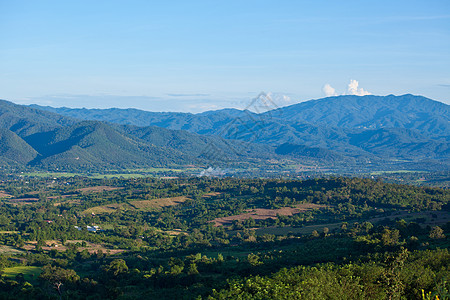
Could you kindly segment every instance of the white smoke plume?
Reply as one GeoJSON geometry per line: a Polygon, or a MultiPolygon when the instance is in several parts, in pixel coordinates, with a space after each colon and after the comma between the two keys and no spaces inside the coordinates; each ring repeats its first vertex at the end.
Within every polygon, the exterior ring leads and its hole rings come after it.
{"type": "Polygon", "coordinates": [[[348,87],[346,95],[354,95],[361,96],[370,95],[371,93],[367,91],[362,88],[358,88],[359,84],[360,83],[356,80],[354,80],[352,79],[349,84],[348,87]]]}
{"type": "Polygon", "coordinates": [[[222,168],[214,168],[210,167],[206,169],[201,171],[197,176],[198,177],[202,177],[204,176],[209,177],[213,177],[224,176],[226,173],[226,171],[221,169],[222,168]]]}
{"type": "Polygon", "coordinates": [[[327,84],[325,84],[322,90],[323,90],[323,91],[327,97],[336,96],[337,96],[337,94],[335,90],[331,85],[327,84]]]}

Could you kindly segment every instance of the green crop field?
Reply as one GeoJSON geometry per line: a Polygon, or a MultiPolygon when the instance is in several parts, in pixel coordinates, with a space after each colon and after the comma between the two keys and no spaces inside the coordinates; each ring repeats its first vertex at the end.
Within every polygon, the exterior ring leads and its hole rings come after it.
{"type": "Polygon", "coordinates": [[[166,172],[180,173],[190,171],[197,171],[201,169],[197,168],[143,168],[141,169],[127,169],[119,171],[120,170],[109,170],[102,173],[86,173],[64,172],[31,172],[23,173],[22,176],[37,177],[54,177],[52,178],[68,177],[83,176],[95,179],[112,178],[138,178],[156,176],[157,173],[166,172]]]}
{"type": "Polygon", "coordinates": [[[30,266],[19,266],[15,267],[12,267],[3,269],[3,276],[8,277],[6,278],[14,279],[18,274],[22,273],[24,276],[26,281],[32,282],[37,280],[38,277],[41,272],[41,268],[40,267],[30,266]]]}

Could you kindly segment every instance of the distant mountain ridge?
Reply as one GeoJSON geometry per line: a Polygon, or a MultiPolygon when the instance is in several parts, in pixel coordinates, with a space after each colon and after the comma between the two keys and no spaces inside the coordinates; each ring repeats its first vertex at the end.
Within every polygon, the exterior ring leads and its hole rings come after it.
{"type": "Polygon", "coordinates": [[[450,135],[450,106],[421,96],[407,94],[400,96],[389,95],[385,96],[360,96],[348,95],[331,97],[307,101],[273,110],[262,114],[258,117],[256,113],[234,109],[225,109],[194,114],[188,113],[158,112],[151,112],[135,109],[79,109],[46,107],[35,105],[30,106],[37,108],[84,120],[97,120],[129,125],[144,126],[155,126],[173,129],[182,129],[198,133],[213,128],[217,128],[220,123],[235,118],[257,118],[266,120],[277,119],[291,123],[305,123],[340,128],[363,128],[367,129],[386,128],[402,128],[413,129],[439,136],[444,135],[450,135]]]}
{"type": "Polygon", "coordinates": [[[349,95],[332,97],[309,101],[281,108],[271,113],[276,117],[280,116],[291,121],[311,122],[310,123],[342,128],[366,128],[370,129],[387,128],[401,128],[414,129],[424,133],[431,134],[437,136],[450,135],[450,106],[443,103],[420,96],[408,94],[400,96],[389,95],[387,96],[376,96],[372,95],[364,96],[357,96],[349,95]]]}
{"type": "MultiPolygon", "coordinates": [[[[96,120],[140,126],[156,126],[169,129],[186,130],[197,134],[217,135],[227,139],[233,139],[279,147],[286,144],[301,146],[288,149],[296,149],[294,156],[298,155],[298,150],[303,148],[328,150],[346,156],[388,159],[414,159],[432,158],[448,161],[450,136],[450,106],[421,96],[407,94],[400,96],[389,95],[385,96],[356,96],[350,95],[331,97],[303,102],[260,114],[232,109],[227,109],[196,114],[185,113],[149,112],[133,109],[115,109],[99,110],[40,107],[44,109],[76,118],[96,120]]],[[[318,152],[310,151],[302,152],[312,154],[318,152]]],[[[289,154],[285,150],[278,153],[289,154]]]]}
{"type": "Polygon", "coordinates": [[[212,163],[223,164],[228,161],[262,163],[271,159],[290,159],[296,161],[316,162],[327,166],[338,165],[360,165],[366,162],[383,164],[401,161],[412,162],[428,161],[426,165],[435,163],[450,169],[450,110],[448,105],[420,96],[409,95],[389,96],[338,96],[304,102],[259,114],[235,109],[226,109],[195,114],[186,113],[150,112],[134,109],[78,109],[43,107],[35,105],[27,107],[0,100],[0,165],[24,165],[47,169],[103,169],[212,163]]]}

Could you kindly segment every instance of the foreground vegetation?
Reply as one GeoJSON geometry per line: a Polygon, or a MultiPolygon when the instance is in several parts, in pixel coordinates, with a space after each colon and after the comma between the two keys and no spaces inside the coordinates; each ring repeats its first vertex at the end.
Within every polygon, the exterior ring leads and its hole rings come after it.
{"type": "Polygon", "coordinates": [[[24,176],[19,179],[5,179],[0,184],[0,299],[134,299],[138,298],[171,299],[435,299],[448,299],[449,293],[450,255],[448,251],[450,191],[444,189],[391,184],[376,180],[352,178],[332,178],[301,181],[285,180],[186,178],[163,179],[145,178],[120,179],[116,178],[99,179],[80,177],[41,178],[24,176]]]}

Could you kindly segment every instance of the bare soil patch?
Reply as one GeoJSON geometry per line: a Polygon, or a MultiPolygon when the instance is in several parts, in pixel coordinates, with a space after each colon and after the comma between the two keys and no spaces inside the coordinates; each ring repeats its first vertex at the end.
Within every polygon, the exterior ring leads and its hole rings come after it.
{"type": "Polygon", "coordinates": [[[35,202],[39,201],[39,198],[17,198],[13,199],[9,199],[9,202],[35,202]]]}
{"type": "Polygon", "coordinates": [[[214,226],[222,226],[229,225],[235,220],[241,221],[246,220],[250,218],[257,220],[268,219],[276,219],[277,215],[290,216],[305,211],[313,209],[320,209],[325,207],[324,205],[320,205],[311,203],[297,205],[295,208],[291,207],[285,207],[278,209],[260,209],[246,210],[246,213],[241,214],[232,216],[217,218],[209,222],[214,223],[214,226]]]}
{"type": "Polygon", "coordinates": [[[20,205],[33,204],[39,201],[39,199],[37,198],[18,198],[14,199],[8,199],[8,202],[11,204],[16,205],[20,205]]]}
{"type": "Polygon", "coordinates": [[[119,187],[101,186],[97,186],[93,187],[90,187],[82,188],[75,190],[83,193],[92,192],[96,192],[111,191],[119,189],[122,189],[119,187]]]}
{"type": "Polygon", "coordinates": [[[9,198],[13,196],[9,194],[4,191],[0,191],[0,198],[9,198]]]}
{"type": "MultiPolygon", "coordinates": [[[[86,240],[86,246],[84,247],[77,247],[78,251],[82,251],[86,250],[90,253],[97,253],[99,250],[105,253],[109,252],[111,254],[115,254],[120,253],[126,251],[123,249],[111,249],[106,246],[102,244],[87,242],[86,240]]],[[[84,241],[80,240],[69,240],[65,242],[67,243],[81,243],[84,241]]]]}
{"type": "Polygon", "coordinates": [[[220,194],[222,193],[218,192],[209,192],[211,193],[207,193],[202,196],[205,198],[221,195],[220,194]]]}
{"type": "MultiPolygon", "coordinates": [[[[86,241],[85,247],[80,246],[76,249],[80,252],[86,250],[90,253],[97,253],[99,250],[105,253],[109,252],[111,254],[115,254],[120,253],[125,251],[125,249],[109,249],[106,245],[88,242],[86,241]]],[[[67,249],[67,245],[70,244],[82,243],[84,240],[67,240],[65,244],[66,245],[62,245],[60,241],[54,240],[47,240],[42,248],[44,250],[51,251],[49,250],[66,251],[67,249]]],[[[26,243],[22,249],[27,250],[34,250],[36,247],[37,241],[32,241],[26,243]]]]}
{"type": "Polygon", "coordinates": [[[47,197],[47,199],[51,199],[51,200],[60,198],[63,199],[74,196],[76,194],[64,194],[66,195],[51,196],[47,197]]]}

